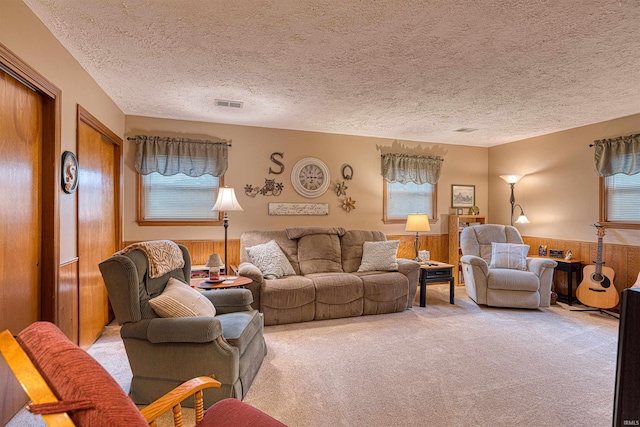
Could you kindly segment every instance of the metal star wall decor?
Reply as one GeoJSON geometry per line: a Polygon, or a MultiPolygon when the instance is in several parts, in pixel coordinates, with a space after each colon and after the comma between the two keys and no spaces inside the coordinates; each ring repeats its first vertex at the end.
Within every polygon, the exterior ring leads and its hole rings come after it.
{"type": "Polygon", "coordinates": [[[343,199],[342,207],[345,211],[346,210],[348,214],[351,210],[356,208],[355,205],[355,203],[357,202],[350,197],[343,199]]]}
{"type": "Polygon", "coordinates": [[[348,188],[345,183],[344,181],[342,182],[336,182],[336,184],[335,191],[337,196],[339,197],[343,195],[346,195],[346,191],[348,188]]]}

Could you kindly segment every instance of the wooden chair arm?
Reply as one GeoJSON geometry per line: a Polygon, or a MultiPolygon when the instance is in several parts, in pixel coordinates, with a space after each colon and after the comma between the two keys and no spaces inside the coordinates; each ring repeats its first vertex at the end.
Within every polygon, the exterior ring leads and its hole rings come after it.
{"type": "Polygon", "coordinates": [[[155,426],[155,420],[161,415],[173,408],[174,424],[177,427],[183,427],[180,403],[191,395],[195,395],[195,409],[196,423],[200,422],[203,417],[203,403],[202,390],[206,388],[220,388],[222,384],[212,377],[197,377],[183,383],[159,398],[141,410],[143,416],[150,426],[155,426]]]}
{"type": "MultiPolygon", "coordinates": [[[[59,402],[57,398],[48,385],[35,366],[13,336],[7,329],[0,333],[0,352],[9,367],[26,393],[30,401],[37,404],[40,403],[59,402]]],[[[62,427],[75,426],[67,413],[57,413],[42,416],[48,426],[62,427]]]]}

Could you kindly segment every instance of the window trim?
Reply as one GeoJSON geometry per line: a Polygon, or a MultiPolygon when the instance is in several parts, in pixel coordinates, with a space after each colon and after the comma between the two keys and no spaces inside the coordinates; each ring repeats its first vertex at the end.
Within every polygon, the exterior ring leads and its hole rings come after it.
{"type": "MultiPolygon", "coordinates": [[[[387,217],[387,200],[388,194],[387,187],[388,181],[384,178],[382,179],[383,187],[383,216],[382,220],[384,224],[406,224],[406,218],[402,219],[391,219],[387,217]]],[[[432,194],[433,216],[430,216],[429,219],[430,224],[437,222],[437,199],[438,183],[431,185],[435,186],[432,194]]]]}
{"type": "MultiPolygon", "coordinates": [[[[165,219],[153,220],[145,219],[143,214],[144,212],[144,195],[142,190],[143,186],[142,178],[142,174],[137,173],[137,222],[139,226],[223,226],[222,216],[220,212],[218,212],[218,220],[177,220],[165,219]]],[[[221,176],[219,186],[224,187],[224,176],[221,176]]]]}
{"type": "Polygon", "coordinates": [[[640,229],[640,222],[630,222],[623,222],[607,221],[607,190],[605,182],[605,177],[599,177],[599,223],[603,226],[607,228],[622,229],[640,229]]]}

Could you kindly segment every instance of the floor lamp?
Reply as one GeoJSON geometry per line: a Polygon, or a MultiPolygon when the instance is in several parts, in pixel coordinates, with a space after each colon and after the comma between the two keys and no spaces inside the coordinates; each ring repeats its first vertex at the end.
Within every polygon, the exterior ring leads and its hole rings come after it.
{"type": "Polygon", "coordinates": [[[242,208],[238,202],[233,188],[225,187],[221,187],[218,192],[218,196],[214,205],[212,211],[224,212],[223,220],[224,232],[224,261],[225,275],[229,275],[230,270],[228,262],[228,241],[227,237],[228,221],[228,211],[242,211],[242,208]]]}
{"type": "Polygon", "coordinates": [[[415,261],[420,261],[418,254],[419,254],[419,232],[423,232],[430,231],[430,226],[429,219],[428,215],[424,214],[408,214],[405,231],[415,231],[416,235],[414,244],[415,252],[415,261]]]}
{"type": "Polygon", "coordinates": [[[517,219],[515,223],[530,223],[530,222],[524,213],[523,209],[521,205],[515,203],[514,188],[515,184],[525,175],[501,175],[500,178],[501,178],[510,185],[511,190],[510,201],[511,208],[510,225],[513,226],[514,224],[513,218],[514,212],[516,206],[520,208],[520,214],[517,219]]]}

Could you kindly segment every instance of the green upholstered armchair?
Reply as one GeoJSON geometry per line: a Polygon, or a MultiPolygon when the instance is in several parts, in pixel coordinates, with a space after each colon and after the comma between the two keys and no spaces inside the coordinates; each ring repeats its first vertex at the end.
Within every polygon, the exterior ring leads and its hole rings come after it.
{"type": "Polygon", "coordinates": [[[160,318],[149,305],[149,299],[161,294],[171,276],[189,284],[191,264],[191,258],[186,247],[179,245],[185,262],[183,268],[173,270],[157,278],[149,278],[147,254],[137,249],[122,255],[114,255],[99,265],[117,321],[122,325],[121,334],[133,375],[130,391],[130,396],[135,403],[144,405],[149,404],[181,383],[195,377],[213,375],[221,383],[221,387],[204,390],[204,403],[206,407],[229,396],[243,399],[258,372],[266,353],[266,346],[263,335],[263,319],[259,312],[251,308],[252,296],[250,290],[242,289],[210,290],[202,292],[216,307],[215,317],[192,317],[160,318]]]}

